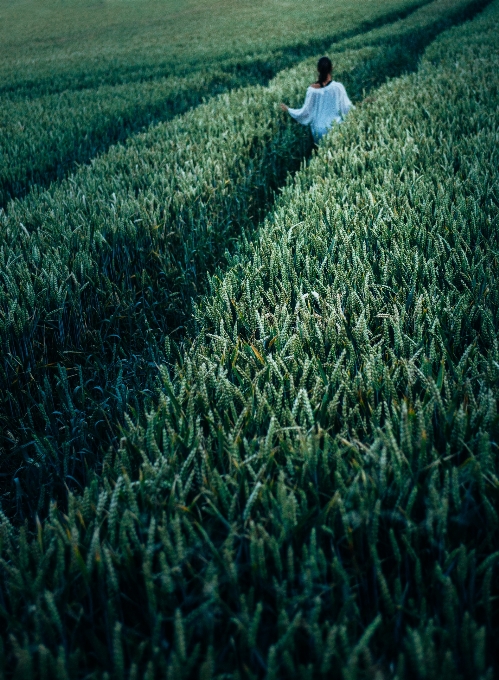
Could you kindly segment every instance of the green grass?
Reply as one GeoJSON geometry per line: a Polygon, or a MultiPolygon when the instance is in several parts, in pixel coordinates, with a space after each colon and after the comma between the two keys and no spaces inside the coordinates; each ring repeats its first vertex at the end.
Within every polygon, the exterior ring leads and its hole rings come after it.
{"type": "Polygon", "coordinates": [[[499,304],[498,255],[497,144],[499,49],[497,0],[481,17],[440,37],[428,50],[418,72],[383,84],[372,102],[361,107],[327,136],[315,157],[288,184],[254,240],[238,247],[227,267],[211,279],[211,291],[196,308],[197,335],[183,352],[173,353],[160,369],[156,406],[128,421],[117,451],[109,450],[100,475],[91,474],[83,494],[69,494],[64,513],[52,504],[49,516],[32,531],[16,528],[2,515],[1,616],[9,636],[1,650],[5,672],[20,677],[165,678],[438,678],[492,679],[499,622],[498,418],[499,372],[497,309],[499,304]]]}
{"type": "Polygon", "coordinates": [[[267,87],[251,86],[215,97],[192,111],[131,138],[47,190],[35,190],[0,215],[0,385],[2,438],[2,504],[0,511],[0,677],[112,680],[195,679],[490,680],[498,673],[495,645],[499,631],[499,323],[499,220],[498,171],[499,69],[498,0],[471,22],[436,34],[479,10],[480,3],[435,0],[400,21],[335,44],[336,76],[360,104],[310,157],[310,134],[278,111],[279,100],[298,105],[313,72],[315,56],[277,75],[267,87]]]}
{"type": "Polygon", "coordinates": [[[0,109],[0,206],[5,206],[10,198],[22,196],[35,184],[47,185],[51,181],[62,178],[78,163],[86,162],[119,141],[152,123],[167,119],[200,103],[202,99],[236,87],[267,83],[276,73],[309,55],[316,55],[344,36],[358,33],[367,27],[390,22],[415,10],[422,0],[384,0],[366,7],[364,3],[338,2],[326,5],[295,6],[291,3],[268,3],[254,7],[255,20],[248,20],[248,7],[243,3],[210,4],[179,8],[175,3],[122,3],[87,6],[79,4],[16,5],[14,25],[5,24],[4,61],[3,99],[0,109]],[[327,13],[328,21],[323,28],[312,31],[316,13],[327,13]],[[197,39],[189,38],[189,33],[196,30],[197,22],[204,26],[197,39]],[[26,43],[26,32],[34,18],[37,23],[28,30],[33,42],[26,43]],[[141,35],[132,41],[129,32],[141,35]],[[282,18],[276,28],[275,15],[282,18]],[[46,67],[50,70],[48,80],[44,75],[46,67]],[[139,6],[142,21],[136,20],[139,6]],[[30,43],[37,56],[30,55],[30,43]],[[43,21],[51,21],[50,31],[43,21]],[[77,25],[86,28],[75,32],[77,25]],[[204,57],[195,56],[200,49],[204,57]]]}
{"type": "MultiPolygon", "coordinates": [[[[0,222],[3,274],[0,285],[0,339],[4,349],[0,369],[3,440],[4,501],[31,514],[44,512],[49,498],[64,496],[66,485],[85,484],[88,468],[98,464],[107,445],[116,446],[127,408],[138,411],[152,394],[157,364],[163,359],[165,332],[178,342],[191,316],[191,298],[206,290],[207,278],[242,234],[250,238],[255,224],[271,206],[275,190],[284,182],[287,172],[297,168],[311,147],[310,134],[277,110],[281,99],[298,104],[314,72],[315,57],[276,77],[268,88],[250,87],[220,97],[175,120],[129,140],[127,146],[118,146],[60,185],[13,204],[0,222]]],[[[334,53],[336,76],[343,81],[354,99],[402,68],[416,67],[420,50],[443,24],[461,17],[475,3],[437,0],[400,23],[384,44],[334,53]]]]}
{"type": "Polygon", "coordinates": [[[0,12],[0,80],[3,92],[11,91],[25,96],[106,84],[117,84],[173,75],[185,75],[236,59],[252,61],[261,54],[265,58],[284,49],[299,48],[308,42],[329,39],[357,31],[364,25],[380,19],[391,12],[394,17],[405,9],[418,6],[422,1],[384,0],[380,2],[355,2],[344,0],[313,2],[309,0],[299,3],[289,0],[227,0],[223,2],[192,0],[143,0],[139,1],[111,0],[104,2],[84,1],[24,0],[14,3],[2,0],[0,12]]]}
{"type": "MultiPolygon", "coordinates": [[[[208,55],[202,66],[188,67],[189,54],[178,54],[175,68],[161,70],[154,76],[139,72],[134,75],[120,75],[117,64],[110,64],[106,73],[108,80],[114,74],[118,82],[107,83],[91,64],[85,73],[86,85],[63,81],[57,85],[57,71],[45,85],[42,76],[27,88],[21,79],[10,91],[4,92],[0,109],[0,154],[2,170],[0,174],[0,206],[6,206],[10,198],[23,196],[35,185],[47,186],[52,180],[61,179],[74,169],[75,164],[86,162],[119,141],[155,122],[168,119],[200,103],[203,99],[234,88],[256,84],[266,84],[278,72],[310,55],[333,49],[345,49],[389,41],[405,32],[409,40],[414,40],[414,34],[421,25],[421,12],[426,13],[426,26],[431,24],[427,1],[420,10],[413,0],[401,0],[397,8],[391,0],[371,5],[369,12],[354,6],[346,16],[343,4],[331,6],[329,16],[329,34],[308,40],[306,31],[302,36],[305,41],[297,45],[295,32],[290,31],[287,43],[278,50],[275,42],[269,41],[267,52],[249,53],[243,58],[230,57],[217,59],[208,55]],[[379,27],[367,33],[363,30],[372,24],[379,27]],[[341,40],[342,36],[349,34],[357,36],[341,40]],[[57,92],[46,93],[49,87],[57,92]]],[[[411,67],[413,50],[400,51],[400,59],[391,75],[399,74],[405,57],[407,67],[411,67]]],[[[461,12],[462,2],[450,3],[447,14],[438,30],[444,28],[450,14],[461,12]]],[[[16,65],[15,78],[19,79],[27,67],[19,69],[19,50],[15,49],[16,65]]],[[[438,8],[433,19],[434,29],[442,18],[442,10],[438,8]]],[[[204,37],[204,49],[209,53],[211,36],[208,32],[204,37]]],[[[128,63],[140,64],[138,55],[130,54],[128,63]]],[[[268,22],[274,15],[275,6],[267,6],[268,22]]],[[[59,17],[61,35],[56,39],[64,41],[64,24],[59,17]]],[[[81,36],[79,45],[82,50],[90,37],[81,36]]],[[[65,66],[74,76],[75,64],[70,61],[65,66]]],[[[175,25],[177,17],[168,15],[167,25],[175,25]]],[[[86,16],[84,6],[80,6],[80,24],[86,16]]],[[[69,4],[64,8],[74,14],[76,7],[69,4]]],[[[430,34],[421,37],[423,43],[432,39],[430,34]]],[[[43,63],[38,54],[37,69],[43,63]]],[[[286,21],[293,22],[292,12],[286,21]]],[[[148,38],[157,39],[153,31],[148,38]]],[[[219,40],[213,47],[221,48],[219,40]]],[[[118,49],[116,45],[112,48],[114,55],[118,49]]],[[[232,17],[238,31],[236,17],[232,17]]],[[[87,49],[93,51],[91,41],[87,49]]],[[[99,41],[103,38],[98,30],[99,41]]],[[[52,48],[57,51],[57,42],[52,48]]]]}

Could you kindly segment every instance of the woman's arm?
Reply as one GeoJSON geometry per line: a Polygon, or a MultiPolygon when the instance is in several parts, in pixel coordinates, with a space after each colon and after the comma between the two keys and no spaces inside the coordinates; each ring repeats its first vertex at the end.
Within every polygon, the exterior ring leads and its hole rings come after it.
{"type": "Polygon", "coordinates": [[[313,118],[313,102],[314,88],[308,88],[304,104],[301,109],[294,109],[290,108],[284,104],[281,104],[281,108],[286,111],[296,120],[302,124],[306,125],[311,123],[313,118]]]}
{"type": "Polygon", "coordinates": [[[341,84],[341,94],[339,103],[340,115],[344,118],[351,108],[355,108],[349,98],[343,85],[341,84]]]}

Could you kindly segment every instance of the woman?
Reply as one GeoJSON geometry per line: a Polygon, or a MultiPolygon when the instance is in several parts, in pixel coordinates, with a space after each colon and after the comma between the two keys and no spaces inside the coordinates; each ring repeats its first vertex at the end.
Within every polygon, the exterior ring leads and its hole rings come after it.
{"type": "Polygon", "coordinates": [[[327,57],[322,57],[318,62],[318,80],[307,89],[305,102],[301,109],[293,109],[281,103],[281,108],[286,111],[296,120],[304,125],[310,124],[316,144],[331,127],[334,121],[339,123],[353,106],[343,85],[332,80],[332,61],[327,57]]]}

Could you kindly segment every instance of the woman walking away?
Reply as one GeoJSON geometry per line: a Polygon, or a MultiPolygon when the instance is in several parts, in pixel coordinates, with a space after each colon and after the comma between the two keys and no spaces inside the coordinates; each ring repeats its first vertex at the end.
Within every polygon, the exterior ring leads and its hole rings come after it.
{"type": "Polygon", "coordinates": [[[281,103],[281,108],[289,113],[295,120],[304,125],[310,124],[313,136],[316,144],[331,127],[334,121],[340,123],[353,105],[349,98],[343,85],[332,80],[332,61],[325,56],[318,60],[318,78],[317,82],[308,87],[304,104],[301,109],[293,109],[281,103]]]}

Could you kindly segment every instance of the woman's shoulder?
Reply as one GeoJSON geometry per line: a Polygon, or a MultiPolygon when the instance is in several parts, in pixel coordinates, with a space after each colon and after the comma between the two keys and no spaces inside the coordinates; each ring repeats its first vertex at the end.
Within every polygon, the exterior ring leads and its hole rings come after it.
{"type": "Polygon", "coordinates": [[[323,90],[339,88],[340,89],[344,89],[344,86],[340,83],[336,81],[330,81],[327,85],[323,87],[318,83],[312,83],[308,88],[309,90],[313,89],[314,90],[323,90]]]}

